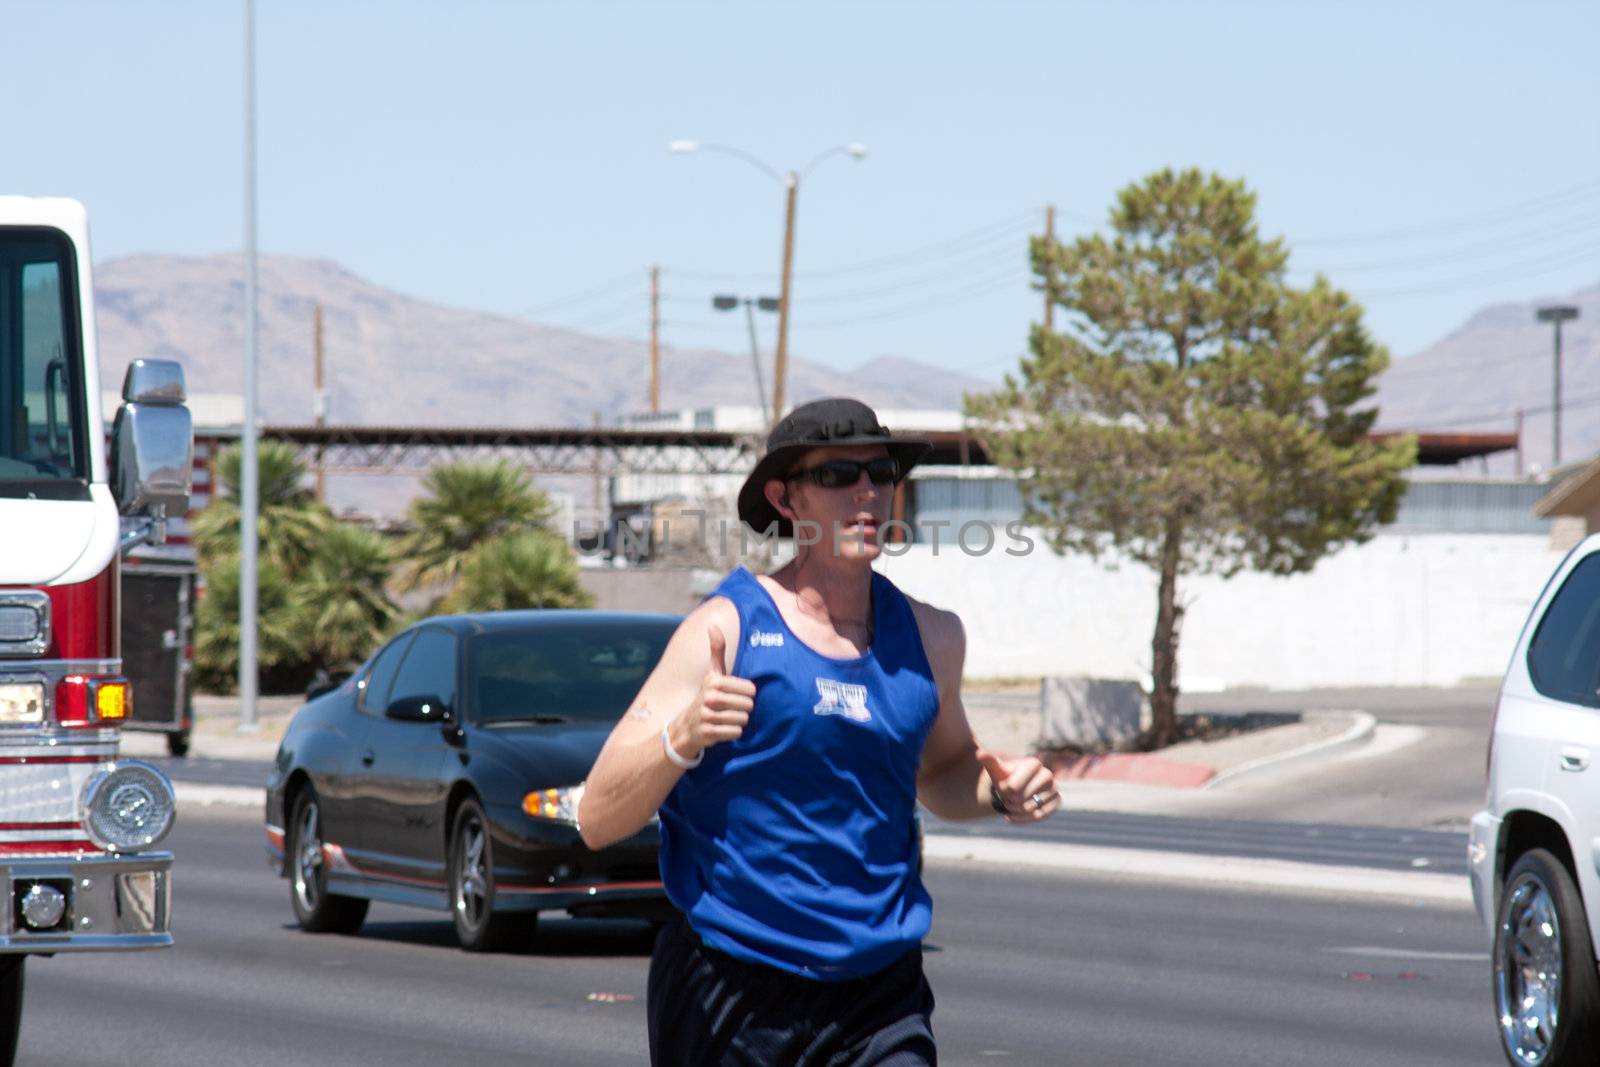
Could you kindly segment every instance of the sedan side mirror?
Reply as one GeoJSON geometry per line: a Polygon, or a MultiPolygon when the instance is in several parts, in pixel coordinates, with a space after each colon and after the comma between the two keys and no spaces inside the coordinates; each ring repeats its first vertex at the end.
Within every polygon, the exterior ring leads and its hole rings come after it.
{"type": "Polygon", "coordinates": [[[385,713],[388,718],[401,721],[418,722],[440,722],[448,713],[448,706],[437,696],[426,694],[397,698],[389,704],[385,713]]]}

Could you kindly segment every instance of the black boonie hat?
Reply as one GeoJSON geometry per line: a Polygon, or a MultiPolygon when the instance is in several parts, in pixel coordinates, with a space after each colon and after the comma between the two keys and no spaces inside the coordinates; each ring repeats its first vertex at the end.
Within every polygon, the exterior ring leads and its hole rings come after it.
{"type": "Polygon", "coordinates": [[[764,495],[766,481],[787,475],[800,455],[813,448],[864,445],[883,445],[899,463],[902,476],[933,447],[927,440],[892,436],[879,422],[872,409],[857,399],[838,397],[812,401],[792,409],[769,434],[766,451],[740,489],[737,502],[739,518],[759,534],[776,525],[778,536],[792,536],[792,524],[775,510],[764,495]]]}

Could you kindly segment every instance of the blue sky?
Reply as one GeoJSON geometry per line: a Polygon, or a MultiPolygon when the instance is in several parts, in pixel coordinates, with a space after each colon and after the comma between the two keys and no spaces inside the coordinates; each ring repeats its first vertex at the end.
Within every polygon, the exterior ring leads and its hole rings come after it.
{"type": "MultiPolygon", "coordinates": [[[[645,336],[648,266],[662,267],[664,341],[747,352],[741,320],[709,310],[712,292],[775,293],[783,191],[760,171],[723,155],[669,155],[667,141],[686,137],[738,146],[784,171],[844,141],[868,145],[866,161],[827,160],[800,187],[793,351],[838,368],[892,353],[997,379],[1021,350],[1039,299],[1028,290],[1024,240],[1053,202],[1063,235],[1099,225],[1116,189],[1162,165],[1196,165],[1246,180],[1258,193],[1262,229],[1289,238],[1297,270],[1322,269],[1366,304],[1371,328],[1401,358],[1446,334],[1484,304],[1567,293],[1600,280],[1600,3],[1300,3],[730,2],[258,2],[260,233],[264,251],[329,257],[377,283],[430,300],[611,334],[645,336]]],[[[242,229],[242,3],[221,2],[0,2],[6,134],[0,144],[0,191],[78,196],[89,204],[98,259],[142,252],[208,253],[239,248],[242,229]]]]}

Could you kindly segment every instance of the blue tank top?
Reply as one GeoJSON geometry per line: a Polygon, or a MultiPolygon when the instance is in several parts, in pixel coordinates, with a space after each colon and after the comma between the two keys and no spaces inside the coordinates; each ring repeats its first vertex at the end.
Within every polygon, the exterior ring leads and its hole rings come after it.
{"type": "Polygon", "coordinates": [[[844,980],[878,971],[921,942],[931,923],[931,901],[920,879],[915,825],[916,781],[923,744],[939,708],[937,690],[909,602],[886,577],[872,573],[874,642],[863,656],[842,659],[823,655],[801,642],[788,628],[770,594],[750,571],[740,566],[709,595],[727,597],[738,609],[741,633],[731,672],[756,683],[754,710],[740,739],[708,748],[701,766],[684,774],[662,806],[660,864],[666,893],[708,946],[740,958],[821,980],[844,980]]]}

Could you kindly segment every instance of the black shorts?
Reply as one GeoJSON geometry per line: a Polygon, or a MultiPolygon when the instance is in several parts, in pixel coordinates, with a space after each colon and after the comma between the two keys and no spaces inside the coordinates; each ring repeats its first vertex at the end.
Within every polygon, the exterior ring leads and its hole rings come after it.
{"type": "Polygon", "coordinates": [[[665,925],[657,935],[648,981],[648,1020],[651,1063],[659,1067],[935,1067],[937,1058],[931,1023],[934,999],[923,972],[921,949],[912,950],[885,969],[868,977],[827,983],[741,960],[705,946],[686,921],[665,925]]]}

